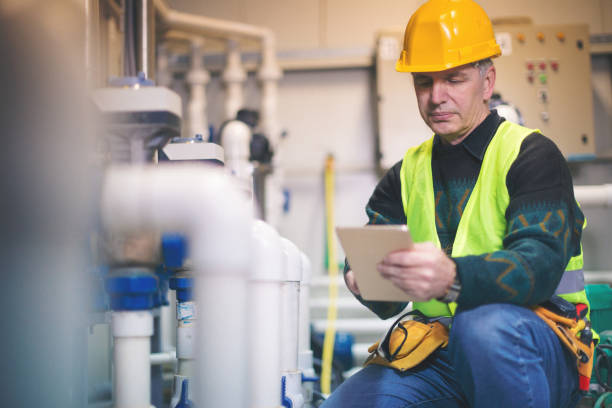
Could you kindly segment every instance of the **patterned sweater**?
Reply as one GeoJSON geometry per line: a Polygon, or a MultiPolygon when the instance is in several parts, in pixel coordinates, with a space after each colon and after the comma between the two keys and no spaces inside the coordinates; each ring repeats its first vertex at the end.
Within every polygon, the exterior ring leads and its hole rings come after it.
{"type": "MultiPolygon", "coordinates": [[[[503,242],[503,249],[494,252],[453,258],[462,287],[457,303],[462,308],[471,308],[482,304],[503,302],[529,306],[545,301],[553,294],[570,258],[579,253],[584,216],[574,199],[572,179],[564,157],[552,141],[539,133],[532,133],[523,142],[518,155],[507,174],[506,183],[510,198],[506,214],[508,230],[503,242]]],[[[435,135],[432,156],[432,168],[435,199],[437,232],[443,249],[450,256],[461,216],[476,182],[487,146],[503,119],[493,110],[482,123],[461,143],[455,146],[442,143],[439,137],[435,135]]],[[[401,197],[400,161],[391,168],[379,182],[366,207],[369,224],[407,224],[401,197]]],[[[394,316],[406,307],[406,303],[366,301],[357,296],[362,303],[383,319],[394,316]]],[[[345,272],[351,267],[347,265],[345,272]]]]}

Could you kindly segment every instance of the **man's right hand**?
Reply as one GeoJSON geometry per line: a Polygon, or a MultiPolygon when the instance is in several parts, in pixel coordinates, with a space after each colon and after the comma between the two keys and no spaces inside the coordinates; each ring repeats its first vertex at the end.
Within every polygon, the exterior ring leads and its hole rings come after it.
{"type": "Polygon", "coordinates": [[[360,295],[360,291],[353,273],[351,269],[344,274],[344,278],[346,285],[351,292],[355,295],[360,295]]]}

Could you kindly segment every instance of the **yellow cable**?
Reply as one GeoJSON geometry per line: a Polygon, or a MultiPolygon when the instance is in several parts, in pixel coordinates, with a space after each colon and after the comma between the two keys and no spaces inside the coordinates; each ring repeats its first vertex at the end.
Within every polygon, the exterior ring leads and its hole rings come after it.
{"type": "Polygon", "coordinates": [[[326,228],[328,252],[329,294],[329,303],[327,313],[327,323],[324,340],[322,355],[321,386],[321,390],[323,394],[327,395],[331,394],[331,376],[333,355],[335,336],[335,324],[337,317],[337,301],[338,289],[337,285],[338,277],[338,264],[336,254],[336,249],[334,229],[334,159],[332,155],[327,156],[325,168],[325,184],[326,228]]]}

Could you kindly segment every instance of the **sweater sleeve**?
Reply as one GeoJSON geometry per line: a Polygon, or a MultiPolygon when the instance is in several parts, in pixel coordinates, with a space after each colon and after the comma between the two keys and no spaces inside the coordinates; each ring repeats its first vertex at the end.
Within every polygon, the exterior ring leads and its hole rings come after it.
{"type": "Polygon", "coordinates": [[[552,296],[571,257],[580,252],[580,241],[584,216],[574,198],[571,176],[565,159],[552,141],[539,133],[533,133],[524,140],[517,158],[509,170],[506,180],[510,201],[505,215],[508,227],[503,242],[503,249],[490,253],[454,258],[462,288],[457,303],[465,309],[488,303],[504,302],[527,306],[531,306],[544,301],[552,296]]]}
{"type": "MultiPolygon", "coordinates": [[[[370,198],[366,206],[366,211],[368,218],[368,224],[398,224],[402,225],[406,224],[406,219],[403,208],[401,197],[401,192],[400,171],[402,163],[401,161],[393,166],[383,177],[378,184],[370,198]]],[[[366,301],[358,295],[354,295],[360,302],[382,319],[386,319],[398,314],[406,307],[407,303],[401,302],[366,301]]],[[[346,261],[344,273],[351,269],[346,261]]]]}

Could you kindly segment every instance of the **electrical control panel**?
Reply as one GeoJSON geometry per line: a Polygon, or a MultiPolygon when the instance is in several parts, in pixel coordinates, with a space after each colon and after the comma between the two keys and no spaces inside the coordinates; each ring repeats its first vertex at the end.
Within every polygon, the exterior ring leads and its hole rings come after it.
{"type": "MultiPolygon", "coordinates": [[[[502,56],[493,60],[497,71],[495,91],[507,102],[515,106],[520,112],[525,126],[537,129],[554,141],[566,157],[590,155],[595,154],[595,145],[589,38],[588,25],[547,25],[513,24],[494,26],[496,38],[502,49],[502,56]]],[[[381,167],[388,168],[403,157],[406,149],[427,139],[432,133],[423,122],[418,111],[411,75],[395,72],[395,62],[401,50],[403,38],[402,29],[379,31],[376,59],[379,145],[381,156],[381,167]]]]}

